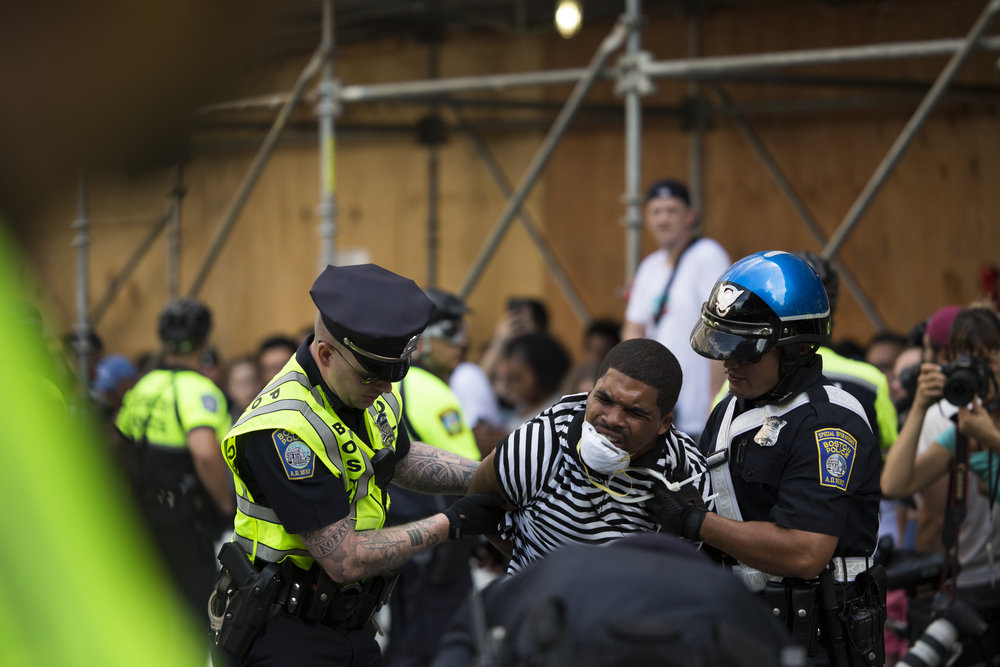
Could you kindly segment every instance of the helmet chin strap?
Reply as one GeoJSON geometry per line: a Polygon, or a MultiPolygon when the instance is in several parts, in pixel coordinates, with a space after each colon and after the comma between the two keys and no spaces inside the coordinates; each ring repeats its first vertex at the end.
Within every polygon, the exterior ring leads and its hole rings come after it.
{"type": "Polygon", "coordinates": [[[800,352],[800,344],[794,343],[789,345],[781,346],[783,353],[779,365],[779,379],[775,387],[753,400],[755,404],[782,403],[790,398],[792,393],[790,386],[797,370],[809,364],[816,357],[818,346],[813,344],[806,353],[800,352]]]}

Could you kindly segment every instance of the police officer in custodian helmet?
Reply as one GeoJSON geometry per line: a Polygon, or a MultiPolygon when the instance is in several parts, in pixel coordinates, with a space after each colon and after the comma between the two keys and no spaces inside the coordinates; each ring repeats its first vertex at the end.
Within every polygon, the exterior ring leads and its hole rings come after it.
{"type": "Polygon", "coordinates": [[[773,613],[785,621],[797,642],[807,648],[815,664],[853,664],[881,665],[885,591],[880,567],[872,563],[878,528],[880,452],[873,430],[856,398],[825,380],[817,347],[829,339],[830,305],[819,277],[807,263],[787,252],[759,252],[735,262],[718,280],[689,339],[694,350],[705,357],[723,361],[731,393],[712,412],[699,444],[709,458],[714,489],[718,493],[716,513],[683,502],[664,487],[656,491],[665,523],[676,532],[713,548],[750,589],[764,595],[773,613]]]}

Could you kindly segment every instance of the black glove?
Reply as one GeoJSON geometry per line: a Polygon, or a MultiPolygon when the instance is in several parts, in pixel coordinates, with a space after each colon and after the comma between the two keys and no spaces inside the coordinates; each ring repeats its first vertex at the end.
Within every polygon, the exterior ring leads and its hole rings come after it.
{"type": "Polygon", "coordinates": [[[455,540],[467,535],[493,534],[498,532],[500,522],[505,512],[502,506],[505,500],[501,495],[494,493],[471,494],[460,499],[447,508],[443,513],[448,519],[450,524],[449,539],[455,540]]]}
{"type": "Polygon", "coordinates": [[[653,491],[655,497],[647,501],[647,505],[655,518],[663,527],[678,535],[693,541],[698,541],[701,529],[707,510],[699,501],[687,500],[679,493],[671,491],[662,484],[656,484],[653,491]]]}

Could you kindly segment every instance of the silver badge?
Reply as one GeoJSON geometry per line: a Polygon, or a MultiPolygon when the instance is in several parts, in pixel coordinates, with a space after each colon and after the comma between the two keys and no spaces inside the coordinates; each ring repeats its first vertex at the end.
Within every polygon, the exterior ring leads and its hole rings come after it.
{"type": "Polygon", "coordinates": [[[378,428],[385,446],[390,447],[392,446],[395,440],[395,436],[384,412],[379,414],[375,421],[375,423],[378,428]]]}
{"type": "Polygon", "coordinates": [[[729,284],[725,284],[719,288],[716,298],[716,310],[720,316],[726,316],[734,303],[744,292],[733,285],[729,284]]]}
{"type": "Polygon", "coordinates": [[[754,437],[754,442],[763,447],[770,447],[775,445],[780,431],[786,422],[774,416],[765,419],[763,424],[754,437]]]}

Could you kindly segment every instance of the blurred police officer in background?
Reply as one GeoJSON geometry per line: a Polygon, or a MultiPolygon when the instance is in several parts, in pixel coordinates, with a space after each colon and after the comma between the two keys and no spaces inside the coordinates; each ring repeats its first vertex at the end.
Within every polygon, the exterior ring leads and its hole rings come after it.
{"type": "Polygon", "coordinates": [[[205,600],[215,577],[214,543],[236,506],[219,443],[231,425],[227,402],[215,384],[196,370],[213,322],[208,308],[192,298],[169,301],[158,317],[158,333],[164,348],[161,365],[141,378],[125,395],[115,423],[121,438],[119,452],[144,516],[158,550],[195,618],[204,619],[205,600]]]}
{"type": "Polygon", "coordinates": [[[221,648],[243,658],[244,664],[315,664],[368,665],[383,663],[371,618],[389,596],[397,569],[417,554],[451,538],[496,531],[501,515],[500,498],[486,494],[466,497],[424,519],[385,529],[389,481],[416,491],[438,494],[465,494],[478,463],[412,439],[400,425],[402,416],[399,386],[410,367],[411,358],[434,306],[414,282],[373,264],[344,267],[327,266],[309,292],[318,310],[314,330],[275,378],[268,383],[226,437],[222,448],[234,475],[238,497],[234,541],[223,546],[219,556],[224,568],[211,602],[212,620],[221,648]]]}
{"type": "MultiPolygon", "coordinates": [[[[458,399],[448,384],[451,373],[461,361],[468,341],[468,334],[464,319],[469,309],[459,296],[437,289],[425,289],[426,295],[434,305],[429,321],[413,354],[413,365],[400,385],[404,411],[403,421],[410,438],[476,461],[481,458],[474,435],[465,418],[458,399]]],[[[390,602],[391,622],[385,662],[391,667],[428,665],[433,657],[444,626],[468,595],[473,585],[470,560],[478,539],[474,536],[440,544],[403,565],[390,602]]],[[[441,495],[422,494],[393,486],[388,520],[392,524],[407,523],[442,511],[454,500],[441,495]]]]}
{"type": "Polygon", "coordinates": [[[827,341],[830,333],[830,306],[820,278],[804,261],[786,252],[761,252],[739,260],[719,278],[692,333],[691,346],[701,355],[723,361],[732,393],[714,409],[699,444],[704,454],[713,456],[712,479],[717,498],[717,513],[686,503],[662,485],[655,488],[663,523],[679,534],[717,549],[752,591],[762,592],[773,612],[786,622],[796,642],[806,647],[816,664],[847,665],[849,652],[856,664],[882,664],[885,589],[870,558],[877,544],[880,450],[863,408],[854,397],[824,379],[817,346],[827,341]]]}

